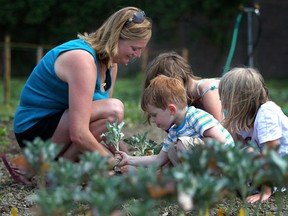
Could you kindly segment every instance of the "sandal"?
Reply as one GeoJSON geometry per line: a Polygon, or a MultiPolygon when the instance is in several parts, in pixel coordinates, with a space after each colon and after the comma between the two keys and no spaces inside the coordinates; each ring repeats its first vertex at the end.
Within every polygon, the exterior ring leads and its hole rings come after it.
{"type": "Polygon", "coordinates": [[[11,166],[9,163],[5,154],[4,154],[0,156],[5,166],[9,173],[12,178],[16,183],[24,185],[27,185],[32,182],[31,181],[32,175],[30,168],[27,163],[26,158],[25,160],[24,156],[19,156],[12,160],[12,164],[17,165],[15,166],[11,166]],[[22,167],[24,169],[20,169],[16,166],[22,167]],[[29,175],[30,173],[31,175],[29,175]]]}

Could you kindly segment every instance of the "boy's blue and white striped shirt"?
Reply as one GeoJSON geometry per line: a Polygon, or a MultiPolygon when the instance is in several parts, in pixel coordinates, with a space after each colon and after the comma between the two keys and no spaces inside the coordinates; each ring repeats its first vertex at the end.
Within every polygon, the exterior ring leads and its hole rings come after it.
{"type": "Polygon", "coordinates": [[[195,137],[204,138],[203,134],[207,130],[215,126],[219,125],[221,128],[221,130],[224,135],[226,139],[226,141],[225,145],[231,146],[231,147],[235,145],[234,141],[230,133],[210,114],[203,110],[195,108],[194,106],[189,106],[185,116],[185,118],[181,125],[177,126],[178,125],[173,125],[169,130],[168,134],[164,141],[164,144],[162,148],[163,151],[167,152],[170,147],[177,143],[178,137],[188,136],[189,137],[195,137]]]}

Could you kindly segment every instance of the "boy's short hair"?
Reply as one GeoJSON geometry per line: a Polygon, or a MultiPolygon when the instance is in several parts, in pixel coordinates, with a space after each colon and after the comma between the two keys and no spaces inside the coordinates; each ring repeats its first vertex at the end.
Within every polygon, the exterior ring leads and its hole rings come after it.
{"type": "Polygon", "coordinates": [[[181,108],[183,108],[187,106],[187,102],[186,91],[181,81],[175,78],[168,77],[163,75],[158,75],[158,76],[151,80],[151,81],[147,88],[144,89],[141,100],[141,107],[144,112],[146,112],[148,107],[148,105],[152,105],[158,108],[165,109],[169,106],[168,105],[172,103],[176,105],[181,108]]]}

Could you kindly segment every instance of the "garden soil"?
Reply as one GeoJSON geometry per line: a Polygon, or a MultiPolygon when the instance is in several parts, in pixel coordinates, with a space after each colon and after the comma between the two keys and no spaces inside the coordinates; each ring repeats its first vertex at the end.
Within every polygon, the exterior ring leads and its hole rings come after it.
{"type": "MultiPolygon", "coordinates": [[[[0,216],[9,216],[14,215],[10,212],[13,208],[17,209],[19,216],[30,216],[37,215],[36,207],[32,200],[33,196],[37,191],[37,184],[35,180],[29,185],[22,185],[15,183],[8,173],[2,161],[0,161],[0,216]]],[[[161,143],[166,134],[159,129],[148,125],[124,125],[123,132],[127,138],[137,134],[144,135],[145,132],[148,132],[147,138],[151,139],[159,143],[161,143]]],[[[6,127],[10,129],[7,139],[7,145],[0,145],[0,154],[5,153],[9,161],[10,160],[22,153],[21,152],[15,139],[12,129],[12,121],[8,121],[4,123],[0,123],[0,127],[6,127]]],[[[271,197],[266,203],[261,204],[260,209],[261,215],[267,215],[271,213],[270,215],[276,215],[277,209],[275,202],[275,197],[271,197]]],[[[159,211],[159,215],[164,216],[174,216],[179,215],[179,206],[170,204],[165,204],[159,211]]],[[[288,215],[288,195],[283,193],[283,200],[284,198],[283,206],[281,210],[281,215],[288,215]]],[[[227,205],[231,205],[231,200],[227,200],[227,203],[223,202],[219,204],[220,208],[227,208],[227,205]]],[[[217,215],[217,209],[213,209],[208,212],[212,215],[217,215]]],[[[235,211],[230,211],[229,215],[239,215],[239,211],[233,210],[235,211]]],[[[232,205],[240,207],[241,203],[239,201],[235,200],[232,205]]],[[[252,205],[248,207],[252,210],[255,206],[252,205]]],[[[197,215],[192,213],[188,213],[185,215],[197,215]]],[[[84,215],[84,213],[80,215],[84,215]]]]}

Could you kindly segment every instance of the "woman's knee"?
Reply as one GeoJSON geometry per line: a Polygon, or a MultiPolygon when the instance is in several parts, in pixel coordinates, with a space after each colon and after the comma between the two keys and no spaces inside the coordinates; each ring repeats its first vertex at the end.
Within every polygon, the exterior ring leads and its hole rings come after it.
{"type": "Polygon", "coordinates": [[[121,122],[123,120],[124,116],[124,104],[119,99],[111,98],[109,100],[109,106],[108,104],[109,110],[109,115],[107,116],[109,121],[111,122],[115,122],[116,121],[121,122]]]}
{"type": "MultiPolygon", "coordinates": [[[[121,122],[123,120],[124,116],[124,104],[119,100],[114,98],[111,98],[103,100],[98,100],[93,103],[93,110],[91,115],[90,124],[91,125],[99,124],[104,121],[104,122],[108,121],[111,123],[117,122],[121,122]]],[[[99,127],[99,125],[96,126],[99,127]]]]}

